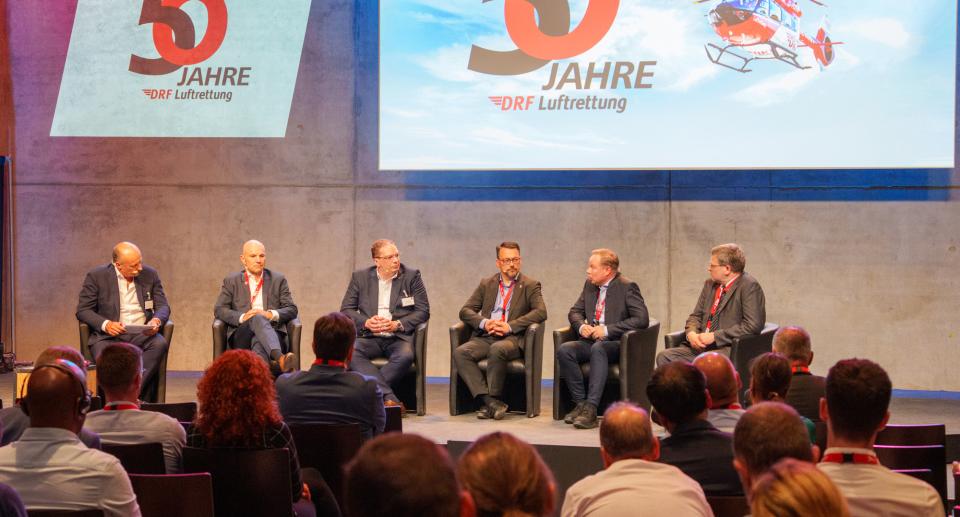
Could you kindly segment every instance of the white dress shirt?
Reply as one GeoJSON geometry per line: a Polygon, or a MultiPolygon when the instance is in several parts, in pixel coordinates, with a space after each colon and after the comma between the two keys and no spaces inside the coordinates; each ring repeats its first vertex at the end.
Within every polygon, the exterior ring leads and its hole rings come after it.
{"type": "MultiPolygon", "coordinates": [[[[180,473],[181,469],[182,449],[186,441],[186,434],[182,425],[176,420],[162,413],[136,409],[104,410],[92,411],[87,415],[84,428],[97,433],[105,444],[135,444],[157,442],[163,446],[166,470],[167,474],[180,473]]],[[[118,404],[132,404],[126,401],[118,404]]]]}
{"type": "Polygon", "coordinates": [[[93,509],[102,509],[107,516],[126,517],[140,517],[140,511],[128,477],[117,458],[101,451],[89,448],[82,444],[76,434],[64,429],[31,427],[25,430],[20,440],[0,448],[0,482],[8,484],[15,489],[28,509],[74,510],[93,509]]]}
{"type": "Polygon", "coordinates": [[[733,433],[736,425],[740,418],[745,413],[745,409],[709,409],[707,420],[719,430],[728,433],[733,433]]]}
{"type": "MultiPolygon", "coordinates": [[[[264,310],[262,285],[260,282],[263,274],[261,271],[261,278],[258,278],[248,272],[247,272],[245,276],[252,301],[251,304],[251,309],[260,310],[264,310]],[[257,289],[257,285],[261,285],[261,289],[257,289]]],[[[271,321],[278,321],[279,317],[278,310],[272,310],[267,311],[271,313],[271,321]]],[[[245,315],[241,315],[238,322],[242,323],[248,319],[245,315]]]]}
{"type": "MultiPolygon", "coordinates": [[[[378,283],[378,294],[377,315],[388,320],[392,320],[393,318],[391,311],[390,303],[392,291],[392,281],[397,278],[399,271],[388,279],[383,279],[377,271],[378,283]]],[[[381,336],[393,336],[394,334],[390,332],[381,332],[374,335],[381,336]]]]}
{"type": "MultiPolygon", "coordinates": [[[[117,275],[120,307],[119,322],[125,325],[144,325],[146,321],[145,312],[141,306],[137,296],[135,280],[129,283],[120,272],[115,269],[117,275]]],[[[101,331],[106,331],[106,327],[110,320],[106,320],[101,326],[101,331]]]]}

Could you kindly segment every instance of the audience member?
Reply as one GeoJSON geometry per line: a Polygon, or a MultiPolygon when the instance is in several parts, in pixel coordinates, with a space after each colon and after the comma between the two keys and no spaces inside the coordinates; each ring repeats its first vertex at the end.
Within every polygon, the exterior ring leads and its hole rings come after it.
{"type": "Polygon", "coordinates": [[[829,477],[810,463],[789,458],[785,458],[777,463],[757,479],[752,492],[751,517],[850,517],[850,512],[843,496],[829,477]]]}
{"type": "Polygon", "coordinates": [[[806,429],[797,413],[792,407],[776,402],[761,402],[748,409],[738,422],[734,434],[733,448],[734,452],[734,464],[749,500],[754,480],[783,458],[791,458],[812,463],[820,453],[815,445],[811,445],[806,429]]]}
{"type": "Polygon", "coordinates": [[[674,466],[656,462],[659,454],[659,444],[652,431],[651,424],[646,411],[628,402],[619,402],[610,406],[605,413],[600,428],[601,455],[605,470],[578,481],[568,489],[562,508],[562,517],[595,515],[618,516],[648,515],[657,516],[711,516],[712,512],[699,485],[674,466]]]}
{"type": "Polygon", "coordinates": [[[534,447],[510,434],[501,432],[495,432],[478,438],[459,458],[457,474],[462,485],[472,496],[479,516],[497,517],[552,516],[555,505],[556,486],[552,474],[534,447]]]}
{"type": "MultiPolygon", "coordinates": [[[[751,380],[749,390],[751,403],[755,404],[766,401],[783,402],[791,384],[791,371],[790,362],[784,355],[774,352],[770,352],[761,355],[752,362],[751,369],[751,380]]],[[[811,443],[816,443],[816,426],[811,420],[801,415],[801,419],[806,427],[811,443]]]]}
{"type": "Polygon", "coordinates": [[[674,466],[698,482],[707,495],[743,495],[737,472],[733,469],[732,438],[730,434],[719,431],[706,420],[710,397],[703,374],[692,364],[676,361],[657,368],[647,386],[646,392],[660,422],[671,435],[661,441],[660,461],[674,466]]]}
{"type": "Polygon", "coordinates": [[[0,483],[0,517],[28,517],[26,509],[22,501],[16,491],[11,487],[5,484],[0,483]]]}
{"type": "Polygon", "coordinates": [[[791,361],[792,378],[785,402],[795,408],[801,416],[805,417],[815,422],[820,421],[819,410],[819,402],[825,392],[825,381],[824,377],[811,374],[810,368],[814,355],[809,334],[802,328],[797,326],[781,327],[774,336],[773,345],[773,351],[783,354],[791,361]]]}
{"type": "Polygon", "coordinates": [[[692,363],[704,374],[711,399],[711,403],[707,420],[722,432],[732,433],[739,418],[743,415],[744,411],[739,402],[739,393],[743,387],[739,374],[727,356],[717,352],[707,352],[697,356],[692,363]]]}
{"type": "Polygon", "coordinates": [[[97,361],[98,384],[104,391],[106,402],[103,410],[90,412],[83,427],[99,434],[103,443],[118,444],[135,444],[156,442],[162,444],[167,474],[181,471],[181,454],[187,437],[183,427],[177,420],[158,412],[140,410],[137,398],[141,391],[142,375],[142,352],[140,348],[126,343],[109,343],[102,351],[97,361]]]}
{"type": "Polygon", "coordinates": [[[927,483],[903,474],[894,472],[879,464],[873,448],[877,435],[886,425],[889,418],[888,408],[892,389],[891,382],[886,372],[877,364],[865,359],[849,359],[838,361],[828,372],[825,389],[826,397],[820,402],[820,416],[827,425],[827,449],[819,466],[834,482],[847,499],[852,515],[866,515],[943,516],[945,512],[938,493],[927,483]]]}
{"type": "Polygon", "coordinates": [[[350,517],[379,517],[388,515],[392,517],[470,517],[475,515],[473,500],[468,491],[462,490],[457,479],[454,465],[444,448],[420,436],[412,434],[389,433],[367,441],[346,469],[345,482],[345,514],[350,517]]]}
{"type": "Polygon", "coordinates": [[[84,372],[75,364],[62,358],[35,368],[28,381],[27,394],[20,405],[30,419],[30,426],[18,441],[0,449],[0,483],[6,483],[16,490],[26,507],[31,510],[101,510],[108,516],[140,516],[140,511],[128,477],[118,459],[111,455],[85,446],[78,437],[90,404],[90,395],[86,388],[84,372]]]}
{"type": "Polygon", "coordinates": [[[358,423],[365,439],[383,432],[385,423],[384,399],[376,380],[346,369],[353,355],[356,332],[353,321],[343,313],[334,312],[321,317],[314,323],[313,348],[316,359],[309,371],[300,371],[283,375],[276,382],[280,411],[286,423],[358,423]]]}

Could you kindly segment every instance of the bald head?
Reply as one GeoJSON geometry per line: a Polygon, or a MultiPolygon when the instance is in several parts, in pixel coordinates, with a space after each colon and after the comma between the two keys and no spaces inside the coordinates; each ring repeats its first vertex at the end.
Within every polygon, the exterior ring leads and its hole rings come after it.
{"type": "Polygon", "coordinates": [[[654,453],[657,449],[648,413],[643,409],[629,402],[619,402],[612,405],[605,411],[599,430],[601,447],[610,462],[630,458],[639,459],[655,460],[658,455],[654,453]]]}
{"type": "Polygon", "coordinates": [[[810,335],[801,327],[797,326],[788,326],[779,328],[774,336],[772,347],[773,351],[785,355],[794,365],[809,366],[813,358],[810,335]]]}
{"type": "Polygon", "coordinates": [[[118,272],[123,276],[130,281],[140,273],[142,269],[142,255],[139,248],[135,244],[128,242],[119,242],[113,249],[112,255],[114,264],[118,272]]]}
{"type": "Polygon", "coordinates": [[[266,255],[264,244],[257,240],[249,240],[243,244],[241,258],[241,262],[246,270],[251,274],[259,277],[265,267],[266,255]]]}
{"type": "Polygon", "coordinates": [[[58,359],[53,362],[38,366],[30,376],[27,387],[28,396],[27,400],[31,427],[52,427],[66,429],[78,434],[82,427],[84,416],[80,409],[80,402],[84,395],[84,374],[76,364],[64,359],[58,359]]]}
{"type": "Polygon", "coordinates": [[[694,366],[702,372],[706,378],[707,388],[710,394],[712,401],[711,409],[723,407],[739,400],[738,393],[741,388],[741,380],[732,363],[725,355],[715,352],[708,352],[698,356],[693,362],[694,366]]]}

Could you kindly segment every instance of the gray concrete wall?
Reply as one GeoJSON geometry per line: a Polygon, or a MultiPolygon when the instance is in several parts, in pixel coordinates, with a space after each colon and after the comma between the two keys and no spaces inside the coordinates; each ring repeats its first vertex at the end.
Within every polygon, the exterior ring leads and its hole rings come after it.
{"type": "MultiPolygon", "coordinates": [[[[950,194],[957,183],[954,171],[880,172],[865,174],[750,171],[700,172],[409,173],[377,170],[376,13],[348,0],[314,0],[286,139],[104,139],[48,137],[76,3],[62,0],[36,0],[7,6],[16,114],[15,182],[16,345],[19,359],[31,359],[47,345],[76,343],[75,303],[84,271],[109,260],[110,246],[127,238],[142,246],[146,262],[160,269],[177,324],[169,365],[172,370],[200,370],[211,360],[210,327],[213,302],[224,274],[237,268],[240,243],[255,236],[267,243],[270,267],[286,273],[305,323],[338,307],[351,270],[369,265],[369,243],[380,236],[396,239],[404,262],[421,269],[433,304],[427,374],[444,377],[449,369],[448,327],[479,278],[493,272],[494,244],[509,238],[522,243],[526,272],[542,280],[552,329],[565,325],[565,314],[580,290],[588,250],[602,245],[619,251],[624,273],[639,282],[651,312],[668,329],[680,328],[705,278],[709,247],[720,242],[739,241],[748,253],[748,270],[764,284],[769,321],[805,325],[813,335],[818,373],[841,357],[868,356],[886,366],[898,388],[960,390],[957,326],[952,317],[960,299],[957,221],[960,210],[950,194]]],[[[544,376],[552,376],[552,344],[547,342],[544,376]]]]}

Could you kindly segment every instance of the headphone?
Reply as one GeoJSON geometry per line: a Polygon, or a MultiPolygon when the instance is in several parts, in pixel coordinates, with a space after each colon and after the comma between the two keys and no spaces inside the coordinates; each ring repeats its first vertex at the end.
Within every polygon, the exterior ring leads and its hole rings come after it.
{"type": "MultiPolygon", "coordinates": [[[[86,415],[90,408],[92,396],[85,384],[84,374],[76,364],[68,359],[56,359],[53,363],[48,363],[35,367],[31,375],[44,368],[51,368],[56,369],[70,376],[75,382],[80,389],[81,394],[77,399],[77,411],[79,415],[86,415]]],[[[25,415],[29,416],[29,400],[30,396],[28,391],[26,395],[20,400],[20,406],[25,415]]]]}

